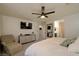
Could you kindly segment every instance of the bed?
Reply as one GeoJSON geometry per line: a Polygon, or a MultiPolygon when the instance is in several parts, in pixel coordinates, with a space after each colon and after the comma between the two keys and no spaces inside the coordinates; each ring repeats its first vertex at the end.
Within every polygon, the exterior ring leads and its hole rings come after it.
{"type": "Polygon", "coordinates": [[[25,52],[25,56],[66,56],[79,55],[79,54],[77,54],[73,52],[69,51],[68,47],[66,47],[59,45],[65,40],[67,39],[65,38],[57,38],[53,37],[55,38],[51,38],[38,42],[33,44],[29,47],[27,48],[25,52]]]}

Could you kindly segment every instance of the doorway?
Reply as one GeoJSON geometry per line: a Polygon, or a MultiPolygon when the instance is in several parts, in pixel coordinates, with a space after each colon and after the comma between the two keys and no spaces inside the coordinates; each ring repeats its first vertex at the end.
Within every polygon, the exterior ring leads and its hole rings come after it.
{"type": "Polygon", "coordinates": [[[59,37],[64,37],[64,21],[60,21],[62,22],[59,22],[59,35],[60,33],[59,37]]]}
{"type": "Polygon", "coordinates": [[[44,40],[44,30],[42,26],[39,26],[39,40],[44,40]]]}
{"type": "Polygon", "coordinates": [[[53,24],[51,23],[52,24],[47,24],[47,37],[53,37],[53,24]]]}
{"type": "Polygon", "coordinates": [[[64,20],[58,20],[54,22],[54,34],[53,32],[54,37],[64,37],[64,20]]]}

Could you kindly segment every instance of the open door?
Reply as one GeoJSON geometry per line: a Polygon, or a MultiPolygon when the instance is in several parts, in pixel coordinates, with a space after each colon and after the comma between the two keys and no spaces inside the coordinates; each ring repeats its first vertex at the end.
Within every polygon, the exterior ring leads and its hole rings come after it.
{"type": "Polygon", "coordinates": [[[64,37],[64,21],[60,21],[62,22],[59,22],[59,37],[64,37]]]}

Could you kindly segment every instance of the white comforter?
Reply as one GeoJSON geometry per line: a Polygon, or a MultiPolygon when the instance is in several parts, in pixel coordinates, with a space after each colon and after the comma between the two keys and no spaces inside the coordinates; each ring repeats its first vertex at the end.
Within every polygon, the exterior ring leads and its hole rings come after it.
{"type": "Polygon", "coordinates": [[[60,43],[61,43],[66,39],[64,38],[50,38],[36,43],[35,43],[32,45],[27,49],[26,48],[25,55],[28,56],[64,56],[75,55],[72,53],[68,52],[68,48],[61,46],[60,43]]]}

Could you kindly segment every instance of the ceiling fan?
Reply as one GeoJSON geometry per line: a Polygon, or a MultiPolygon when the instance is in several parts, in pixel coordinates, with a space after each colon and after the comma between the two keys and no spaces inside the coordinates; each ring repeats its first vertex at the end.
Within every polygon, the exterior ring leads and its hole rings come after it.
{"type": "Polygon", "coordinates": [[[41,13],[33,13],[31,14],[39,15],[38,18],[48,18],[47,14],[48,15],[56,12],[54,11],[53,11],[45,13],[45,6],[41,6],[41,13]]]}

